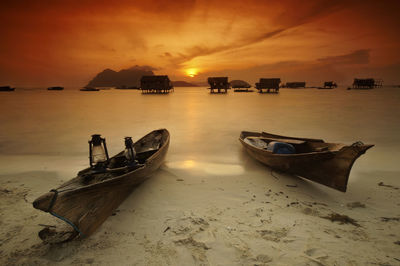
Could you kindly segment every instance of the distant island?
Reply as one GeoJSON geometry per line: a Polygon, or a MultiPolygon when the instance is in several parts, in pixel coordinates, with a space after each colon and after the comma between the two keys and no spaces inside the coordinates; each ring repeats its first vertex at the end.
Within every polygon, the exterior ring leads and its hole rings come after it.
{"type": "Polygon", "coordinates": [[[175,87],[198,87],[198,85],[194,84],[184,81],[172,81],[172,85],[175,87]]]}
{"type": "MultiPolygon", "coordinates": [[[[137,65],[127,69],[123,69],[119,71],[115,71],[111,69],[106,69],[96,75],[85,87],[106,87],[129,88],[139,88],[142,76],[150,76],[154,75],[152,67],[148,66],[139,66],[137,65]]],[[[184,81],[172,81],[172,85],[175,87],[197,87],[198,85],[184,81]]]]}
{"type": "Polygon", "coordinates": [[[118,71],[118,72],[111,69],[106,69],[96,75],[86,86],[87,87],[140,87],[140,80],[142,76],[149,76],[154,75],[152,67],[146,66],[140,66],[136,65],[136,66],[118,71]]]}
{"type": "Polygon", "coordinates": [[[199,81],[194,83],[196,84],[195,85],[202,87],[206,86],[210,86],[209,85],[207,81],[199,81]]]}

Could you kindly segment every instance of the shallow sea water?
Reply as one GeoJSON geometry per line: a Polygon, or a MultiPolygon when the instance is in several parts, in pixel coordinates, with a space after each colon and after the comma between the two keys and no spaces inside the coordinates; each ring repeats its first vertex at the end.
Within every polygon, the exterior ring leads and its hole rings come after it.
{"type": "Polygon", "coordinates": [[[49,91],[42,89],[18,89],[14,92],[0,92],[0,175],[43,170],[56,172],[60,180],[66,180],[74,176],[76,172],[88,165],[88,140],[91,134],[98,133],[106,138],[110,156],[123,149],[123,137],[132,136],[134,140],[155,129],[167,128],[171,135],[171,143],[164,168],[182,170],[195,175],[211,177],[218,175],[245,175],[246,171],[258,172],[262,174],[269,170],[265,167],[252,161],[244,152],[238,139],[241,130],[262,131],[291,136],[320,138],[330,142],[341,142],[349,144],[359,140],[377,145],[356,161],[350,176],[350,188],[375,184],[380,181],[392,182],[393,186],[400,183],[396,177],[400,169],[398,162],[400,155],[400,88],[387,87],[370,90],[347,90],[343,87],[331,90],[305,89],[282,89],[279,94],[236,93],[232,90],[226,94],[209,94],[205,87],[196,88],[178,88],[168,95],[145,95],[136,90],[104,90],[97,92],[82,92],[77,89],[67,89],[63,91],[49,91]]]}

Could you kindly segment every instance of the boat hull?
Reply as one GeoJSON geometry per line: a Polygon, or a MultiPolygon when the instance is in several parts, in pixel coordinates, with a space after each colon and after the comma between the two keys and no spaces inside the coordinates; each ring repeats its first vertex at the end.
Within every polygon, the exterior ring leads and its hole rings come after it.
{"type": "Polygon", "coordinates": [[[340,144],[325,143],[323,140],[317,139],[296,138],[270,134],[269,133],[243,132],[239,139],[245,149],[251,157],[272,168],[278,170],[305,178],[343,192],[347,191],[347,185],[350,171],[356,159],[363,154],[374,145],[352,145],[348,146],[340,144]],[[265,137],[281,139],[303,140],[306,143],[313,143],[313,145],[331,147],[324,151],[307,152],[296,154],[273,154],[272,152],[253,146],[243,140],[248,136],[261,137],[265,137]]]}
{"type": "Polygon", "coordinates": [[[15,89],[16,88],[12,88],[8,86],[0,86],[0,91],[14,91],[15,89]]]}
{"type": "MultiPolygon", "coordinates": [[[[164,140],[162,145],[157,152],[149,157],[143,166],[131,172],[88,185],[82,185],[82,176],[78,176],[62,185],[54,191],[49,192],[36,199],[33,203],[34,207],[43,211],[49,212],[58,218],[65,219],[71,223],[70,236],[66,239],[57,240],[52,242],[62,242],[70,240],[76,237],[87,237],[94,233],[101,225],[130,194],[133,188],[147,179],[160,167],[164,160],[168,150],[169,144],[169,134],[167,130],[158,130],[162,131],[164,140]]],[[[49,239],[49,233],[43,233],[38,235],[44,240],[49,239]]],[[[143,139],[156,131],[145,136],[143,139]]]]}

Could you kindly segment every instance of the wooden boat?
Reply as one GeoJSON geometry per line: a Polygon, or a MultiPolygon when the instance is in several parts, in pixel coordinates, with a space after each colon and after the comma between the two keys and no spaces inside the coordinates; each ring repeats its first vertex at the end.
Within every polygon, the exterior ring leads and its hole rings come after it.
{"type": "Polygon", "coordinates": [[[301,138],[289,137],[262,132],[262,133],[242,131],[239,139],[248,153],[257,160],[270,167],[281,171],[300,176],[313,181],[335,189],[344,192],[346,191],[350,171],[355,160],[375,145],[365,145],[359,141],[351,145],[346,145],[338,143],[327,143],[320,139],[301,138]],[[266,149],[268,144],[273,141],[288,143],[294,146],[296,154],[275,154],[266,149]]]}
{"type": "Polygon", "coordinates": [[[0,86],[0,91],[13,91],[16,89],[9,86],[0,86]]]}
{"type": "Polygon", "coordinates": [[[52,243],[69,241],[77,237],[86,237],[91,235],[115,210],[127,197],[135,186],[147,179],[152,173],[158,169],[163,162],[169,146],[170,138],[169,132],[165,129],[159,129],[151,132],[132,145],[136,151],[136,156],[138,163],[133,169],[122,164],[125,158],[123,151],[110,158],[108,167],[106,171],[102,173],[97,172],[90,168],[80,171],[76,177],[57,188],[48,192],[36,199],[33,203],[34,208],[47,212],[69,224],[64,231],[56,230],[49,226],[39,232],[39,237],[46,242],[52,243]]]}
{"type": "Polygon", "coordinates": [[[254,92],[254,90],[247,88],[237,88],[233,90],[235,91],[233,92],[254,92]]]}

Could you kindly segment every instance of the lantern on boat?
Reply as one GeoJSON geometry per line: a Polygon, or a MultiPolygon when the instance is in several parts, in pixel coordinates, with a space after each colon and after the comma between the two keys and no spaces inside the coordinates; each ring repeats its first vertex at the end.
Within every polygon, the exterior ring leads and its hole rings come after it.
{"type": "Polygon", "coordinates": [[[99,163],[107,162],[109,159],[109,157],[106,145],[105,138],[101,138],[101,134],[94,134],[89,142],[89,146],[90,164],[91,167],[95,166],[99,163]]]}
{"type": "Polygon", "coordinates": [[[124,156],[126,157],[127,161],[131,163],[135,163],[135,159],[136,155],[135,149],[133,145],[133,142],[131,137],[125,137],[125,145],[124,156]]]}

